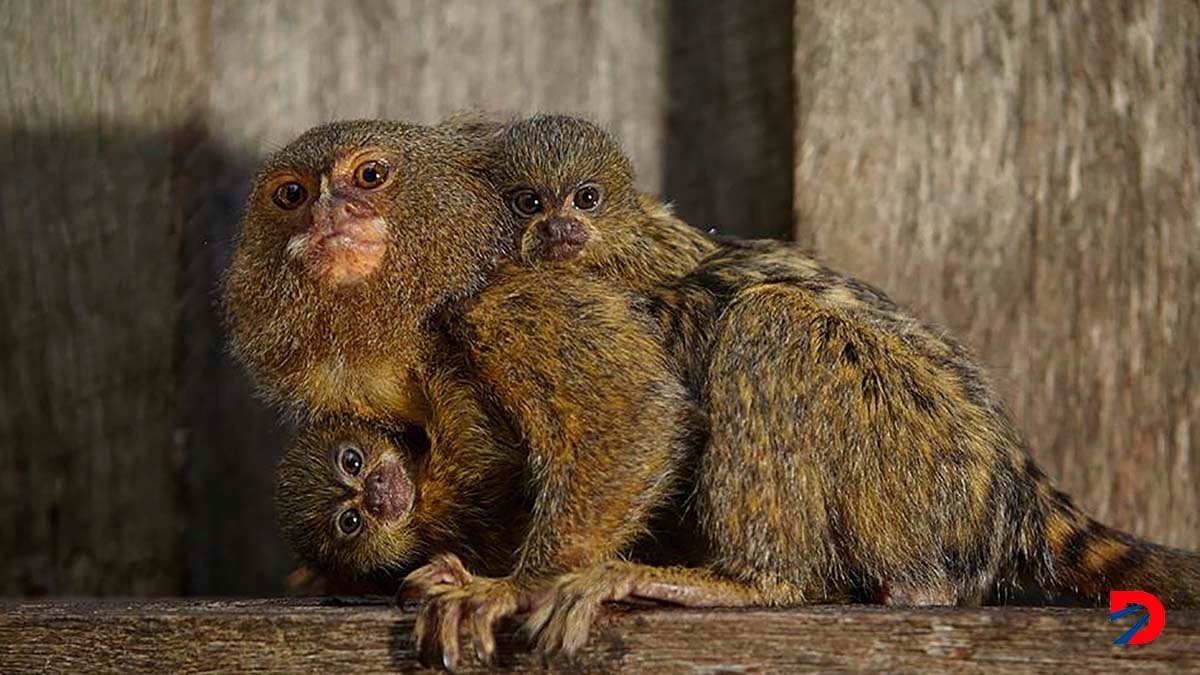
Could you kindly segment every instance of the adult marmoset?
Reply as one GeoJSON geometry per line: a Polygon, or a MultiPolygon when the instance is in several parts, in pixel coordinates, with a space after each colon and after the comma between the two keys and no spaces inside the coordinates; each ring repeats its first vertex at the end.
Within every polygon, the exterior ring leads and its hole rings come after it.
{"type": "MultiPolygon", "coordinates": [[[[296,415],[350,414],[366,419],[420,421],[429,414],[422,393],[422,369],[444,347],[438,322],[483,288],[501,265],[521,259],[518,223],[489,177],[486,139],[501,125],[456,123],[433,127],[378,120],[329,123],[310,130],[272,156],[258,174],[248,201],[223,295],[232,348],[267,398],[296,415]]],[[[621,272],[610,277],[626,288],[639,288],[685,272],[715,247],[707,238],[674,218],[666,208],[635,192],[631,168],[619,149],[596,159],[610,178],[612,192],[603,207],[629,226],[609,225],[621,272]],[[657,241],[623,239],[615,234],[649,221],[657,241]]]]}
{"type": "MultiPolygon", "coordinates": [[[[986,379],[965,349],[943,332],[912,317],[880,291],[829,269],[791,247],[777,243],[729,241],[688,275],[669,278],[649,291],[650,311],[659,318],[670,353],[707,418],[708,439],[697,461],[691,499],[705,548],[700,566],[662,568],[615,560],[565,575],[528,623],[545,652],[579,648],[600,601],[629,598],[652,599],[695,606],[804,603],[833,595],[864,595],[892,604],[976,604],[986,597],[1002,599],[1028,578],[1044,589],[1099,602],[1107,591],[1128,586],[1153,591],[1170,607],[1200,604],[1200,561],[1195,554],[1155,545],[1106,527],[1083,514],[1037,467],[986,379]]],[[[537,118],[508,127],[504,149],[514,210],[528,219],[521,251],[545,251],[547,263],[561,268],[592,259],[614,270],[620,265],[620,250],[606,250],[605,220],[562,224],[559,210],[588,183],[555,175],[557,167],[582,163],[594,150],[578,120],[537,118]]],[[[449,564],[441,560],[427,568],[432,579],[449,564]]],[[[460,627],[444,621],[437,626],[446,634],[460,627]]],[[[431,587],[419,571],[412,579],[431,587]]],[[[656,240],[644,230],[640,241],[656,240]]]]}
{"type": "MultiPolygon", "coordinates": [[[[657,324],[636,310],[634,297],[610,278],[523,265],[517,245],[519,223],[488,176],[487,155],[475,139],[454,129],[363,121],[327,125],[308,132],[270,159],[251,195],[225,294],[234,349],[271,398],[311,418],[345,414],[386,425],[409,421],[427,424],[433,453],[465,451],[503,453],[458,418],[438,419],[439,395],[430,382],[450,381],[492,406],[522,442],[525,484],[512,487],[530,495],[530,520],[510,575],[502,578],[476,578],[428,606],[421,625],[457,626],[462,609],[475,625],[489,626],[498,618],[525,607],[551,576],[606,560],[627,549],[675,485],[679,460],[693,432],[694,409],[665,353],[657,324]],[[463,357],[449,370],[444,363],[452,354],[463,357]]],[[[618,152],[588,161],[609,192],[595,211],[615,219],[668,221],[663,228],[681,225],[635,191],[627,160],[618,152]]],[[[629,261],[664,250],[634,241],[621,261],[634,285],[688,270],[706,251],[700,236],[694,246],[671,246],[671,257],[653,263],[629,261]]],[[[457,660],[457,639],[442,645],[448,664],[457,660]]]]}
{"type": "Polygon", "coordinates": [[[1029,578],[1040,588],[1099,603],[1111,589],[1134,588],[1154,592],[1169,608],[1200,605],[1200,556],[1157,545],[1104,526],[1080,511],[1038,468],[987,381],[964,348],[941,331],[915,320],[877,289],[832,271],[784,244],[758,243],[731,244],[686,276],[652,293],[655,310],[668,330],[669,347],[707,417],[709,434],[696,471],[694,503],[706,549],[706,564],[696,568],[658,568],[612,561],[562,578],[554,596],[529,621],[544,651],[578,649],[600,601],[635,597],[691,605],[781,605],[811,602],[814,589],[869,595],[891,604],[978,604],[985,596],[1001,600],[1029,578]]]}

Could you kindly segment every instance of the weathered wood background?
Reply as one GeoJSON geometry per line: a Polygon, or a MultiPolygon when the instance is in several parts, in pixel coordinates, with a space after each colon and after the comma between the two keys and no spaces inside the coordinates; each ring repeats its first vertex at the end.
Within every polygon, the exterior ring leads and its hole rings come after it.
{"type": "Polygon", "coordinates": [[[795,236],[964,337],[989,365],[1048,472],[1105,521],[1175,545],[1200,547],[1200,329],[1200,7],[1184,0],[1052,4],[1006,0],[960,2],[595,0],[354,2],[278,1],[87,2],[13,0],[0,4],[0,555],[0,594],[273,593],[289,562],[275,533],[269,498],[272,467],[285,434],[226,357],[213,296],[249,176],[262,156],[311,124],[340,117],[385,116],[431,121],[461,108],[573,111],[592,116],[620,133],[647,189],[663,191],[696,225],[749,236],[795,236]]]}

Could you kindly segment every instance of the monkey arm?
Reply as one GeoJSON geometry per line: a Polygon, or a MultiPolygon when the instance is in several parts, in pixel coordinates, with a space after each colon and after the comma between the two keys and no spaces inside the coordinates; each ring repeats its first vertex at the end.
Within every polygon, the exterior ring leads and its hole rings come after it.
{"type": "Polygon", "coordinates": [[[473,338],[467,346],[476,367],[528,447],[528,471],[533,494],[532,521],[513,574],[520,579],[541,579],[607,559],[621,550],[642,530],[648,513],[670,489],[683,451],[691,407],[655,336],[622,296],[595,282],[525,271],[497,281],[467,315],[473,338]]]}
{"type": "Polygon", "coordinates": [[[477,373],[528,448],[527,469],[532,505],[530,525],[511,576],[497,580],[478,579],[430,600],[417,628],[426,656],[441,650],[443,664],[457,662],[460,623],[470,627],[478,651],[487,656],[492,651],[491,624],[502,616],[531,608],[536,593],[554,576],[613,558],[643,529],[651,509],[669,493],[684,452],[693,410],[654,333],[630,307],[627,298],[597,283],[560,274],[551,277],[527,270],[497,279],[464,314],[463,344],[477,373]]]}
{"type": "Polygon", "coordinates": [[[556,580],[547,600],[532,613],[525,625],[526,631],[536,638],[537,650],[548,658],[558,654],[572,654],[586,643],[589,630],[603,603],[610,601],[644,601],[689,607],[739,607],[769,604],[780,601],[781,597],[769,588],[760,588],[717,572],[709,568],[659,567],[618,560],[610,560],[581,570],[563,575],[556,580]]]}
{"type": "Polygon", "coordinates": [[[527,527],[529,508],[522,491],[511,489],[523,474],[525,467],[525,449],[485,395],[480,390],[479,384],[471,380],[460,362],[461,355],[446,345],[441,350],[446,357],[435,362],[425,380],[426,395],[430,403],[430,416],[426,425],[430,446],[429,456],[420,480],[421,508],[414,514],[426,539],[426,548],[432,553],[452,552],[462,556],[473,572],[485,574],[505,574],[511,570],[515,560],[515,553],[527,527]]]}

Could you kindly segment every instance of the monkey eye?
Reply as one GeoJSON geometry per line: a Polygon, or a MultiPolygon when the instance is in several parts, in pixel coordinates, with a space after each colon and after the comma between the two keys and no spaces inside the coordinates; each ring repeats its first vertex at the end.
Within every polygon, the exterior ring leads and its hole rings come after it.
{"type": "Polygon", "coordinates": [[[594,185],[584,185],[575,191],[573,202],[576,208],[586,211],[590,211],[596,208],[599,204],[601,200],[601,193],[599,187],[594,185]]]}
{"type": "Polygon", "coordinates": [[[364,460],[360,451],[355,446],[347,446],[341,450],[339,457],[339,464],[346,473],[351,476],[357,476],[361,471],[364,465],[364,460]]]}
{"type": "Polygon", "coordinates": [[[524,217],[530,217],[542,211],[543,206],[540,198],[536,191],[529,189],[523,189],[514,193],[510,199],[511,206],[517,215],[524,217]]]}
{"type": "Polygon", "coordinates": [[[287,210],[292,210],[303,204],[307,196],[307,192],[303,186],[299,183],[294,181],[290,181],[279,186],[273,194],[273,200],[276,205],[282,209],[287,210]]]}
{"type": "Polygon", "coordinates": [[[386,181],[390,170],[387,164],[378,160],[369,160],[359,165],[355,171],[355,181],[358,186],[365,189],[374,189],[379,187],[386,181]]]}
{"type": "Polygon", "coordinates": [[[351,508],[344,511],[338,516],[337,521],[338,528],[343,535],[350,536],[354,536],[361,530],[362,524],[362,519],[357,509],[351,508]]]}

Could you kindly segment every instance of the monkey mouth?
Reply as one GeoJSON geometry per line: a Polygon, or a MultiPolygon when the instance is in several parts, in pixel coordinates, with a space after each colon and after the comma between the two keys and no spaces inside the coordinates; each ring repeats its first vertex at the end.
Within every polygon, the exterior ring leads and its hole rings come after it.
{"type": "Polygon", "coordinates": [[[585,242],[581,242],[562,240],[544,242],[539,248],[538,254],[543,260],[556,261],[562,261],[577,257],[584,247],[585,242]]]}
{"type": "Polygon", "coordinates": [[[525,229],[520,244],[522,255],[527,262],[548,261],[563,261],[577,258],[582,254],[596,234],[589,225],[577,219],[558,216],[540,220],[525,229]]]}
{"type": "Polygon", "coordinates": [[[351,255],[359,253],[380,253],[386,249],[387,240],[381,233],[357,231],[349,228],[340,228],[329,232],[319,234],[312,239],[311,246],[319,252],[334,255],[346,254],[351,255]]]}
{"type": "Polygon", "coordinates": [[[333,286],[350,285],[364,280],[373,274],[380,266],[387,249],[386,227],[380,218],[371,218],[349,223],[341,223],[331,228],[320,228],[294,237],[287,248],[302,260],[308,274],[318,280],[333,286]]]}

